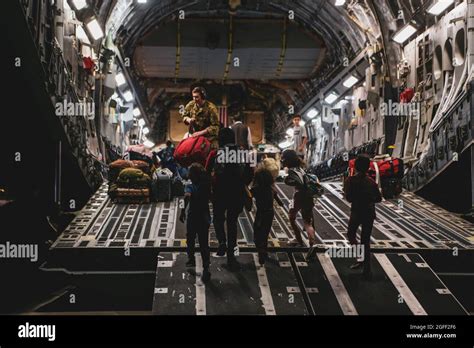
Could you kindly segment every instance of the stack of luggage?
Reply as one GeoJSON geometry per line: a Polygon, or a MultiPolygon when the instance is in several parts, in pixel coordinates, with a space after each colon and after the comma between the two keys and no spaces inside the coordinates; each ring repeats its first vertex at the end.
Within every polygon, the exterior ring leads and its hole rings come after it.
{"type": "MultiPolygon", "coordinates": [[[[381,188],[382,194],[385,199],[392,199],[398,197],[402,192],[402,181],[404,173],[404,165],[403,160],[386,156],[379,157],[375,157],[371,162],[368,174],[379,186],[381,188]]],[[[350,160],[346,176],[351,176],[355,174],[355,159],[350,160]]]]}
{"type": "Polygon", "coordinates": [[[151,179],[150,174],[152,169],[148,163],[136,160],[132,161],[118,160],[110,164],[109,169],[109,189],[108,194],[115,203],[126,203],[131,204],[150,203],[150,198],[151,179]]]}

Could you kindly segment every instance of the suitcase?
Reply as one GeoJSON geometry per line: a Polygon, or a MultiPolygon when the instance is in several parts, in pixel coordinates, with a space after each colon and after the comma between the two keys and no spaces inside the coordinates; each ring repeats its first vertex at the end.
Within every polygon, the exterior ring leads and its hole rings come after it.
{"type": "Polygon", "coordinates": [[[159,202],[163,202],[170,201],[172,197],[172,177],[168,170],[163,170],[161,169],[156,171],[153,175],[152,190],[152,195],[154,200],[159,202]]]}
{"type": "Polygon", "coordinates": [[[175,160],[182,166],[187,167],[196,162],[202,164],[204,167],[207,158],[211,149],[211,144],[207,138],[203,136],[197,137],[192,137],[182,140],[178,145],[175,150],[174,155],[175,160]]]}
{"type": "Polygon", "coordinates": [[[114,193],[114,197],[113,199],[114,203],[129,204],[135,204],[150,203],[150,193],[149,189],[135,189],[117,188],[114,193]]]}

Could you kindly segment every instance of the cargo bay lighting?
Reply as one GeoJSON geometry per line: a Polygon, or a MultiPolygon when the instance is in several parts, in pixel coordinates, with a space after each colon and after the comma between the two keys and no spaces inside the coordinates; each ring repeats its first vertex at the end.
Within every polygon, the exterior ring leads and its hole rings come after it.
{"type": "Polygon", "coordinates": [[[133,111],[133,116],[137,117],[141,115],[141,113],[139,109],[137,108],[136,107],[133,111]]]}
{"type": "Polygon", "coordinates": [[[86,0],[73,0],[72,3],[76,10],[80,10],[88,6],[86,0]]]}
{"type": "Polygon", "coordinates": [[[123,95],[124,98],[126,102],[129,102],[133,100],[133,95],[130,90],[127,90],[123,95]]]}
{"type": "Polygon", "coordinates": [[[325,101],[326,103],[331,105],[338,99],[338,95],[336,93],[332,92],[325,98],[325,101]]]}
{"type": "Polygon", "coordinates": [[[118,88],[119,87],[126,83],[125,77],[124,77],[123,73],[120,73],[116,75],[115,80],[117,84],[118,88]]]}
{"type": "Polygon", "coordinates": [[[393,40],[401,45],[416,33],[418,29],[411,23],[409,23],[403,27],[394,35],[393,40]]]}
{"type": "Polygon", "coordinates": [[[310,119],[312,119],[318,115],[318,111],[315,109],[314,108],[310,109],[307,113],[307,117],[310,119]]]}
{"type": "Polygon", "coordinates": [[[435,0],[433,3],[427,10],[428,13],[436,16],[440,14],[445,11],[448,7],[454,3],[454,0],[435,0]]]}
{"type": "Polygon", "coordinates": [[[144,127],[142,131],[144,135],[148,135],[150,131],[148,127],[144,127]]]}
{"type": "Polygon", "coordinates": [[[86,25],[86,26],[88,30],[92,36],[94,40],[97,40],[103,37],[104,35],[103,31],[97,19],[93,18],[93,19],[89,21],[86,25]]]}
{"type": "Polygon", "coordinates": [[[139,119],[138,121],[138,125],[141,127],[142,127],[146,124],[145,123],[144,119],[139,119]]]}
{"type": "Polygon", "coordinates": [[[335,2],[335,6],[343,6],[346,2],[346,0],[336,0],[335,2]]]}
{"type": "Polygon", "coordinates": [[[346,79],[343,83],[343,86],[347,88],[350,88],[354,86],[358,81],[358,79],[354,76],[352,75],[346,79]]]}

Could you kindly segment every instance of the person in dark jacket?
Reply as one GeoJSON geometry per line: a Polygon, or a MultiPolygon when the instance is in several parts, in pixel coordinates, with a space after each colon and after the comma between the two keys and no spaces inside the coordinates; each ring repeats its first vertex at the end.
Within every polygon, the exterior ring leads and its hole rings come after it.
{"type": "Polygon", "coordinates": [[[232,163],[219,160],[223,158],[218,151],[237,151],[238,147],[235,143],[235,136],[233,131],[229,128],[222,128],[219,132],[218,138],[219,144],[219,148],[212,158],[207,161],[207,170],[212,173],[213,222],[219,245],[216,256],[221,257],[227,255],[227,261],[229,269],[234,270],[239,270],[239,265],[235,257],[237,249],[237,226],[238,216],[242,213],[246,194],[245,186],[249,185],[252,179],[253,174],[249,165],[244,163],[232,163]],[[224,228],[225,222],[227,229],[227,237],[224,228]]]}
{"type": "Polygon", "coordinates": [[[251,192],[256,201],[256,205],[257,209],[253,228],[254,230],[254,242],[256,246],[260,265],[264,265],[268,255],[267,248],[268,239],[274,217],[274,208],[273,201],[276,200],[282,207],[283,204],[276,194],[274,187],[274,179],[271,172],[262,163],[258,168],[255,174],[251,192]]]}
{"type": "Polygon", "coordinates": [[[370,158],[365,155],[359,155],[355,162],[356,175],[346,178],[344,188],[345,198],[351,203],[351,214],[348,227],[348,235],[349,243],[353,245],[357,244],[356,234],[358,227],[362,225],[361,242],[364,247],[364,260],[355,264],[350,268],[357,268],[363,265],[363,273],[367,278],[371,278],[370,253],[370,240],[373,224],[376,217],[375,203],[382,202],[382,197],[380,191],[374,180],[367,175],[368,170],[370,166],[370,158]]]}
{"type": "Polygon", "coordinates": [[[230,128],[234,131],[235,137],[235,142],[240,148],[248,150],[252,148],[252,138],[251,133],[249,127],[242,123],[242,117],[240,113],[233,116],[233,124],[230,128]]]}
{"type": "Polygon", "coordinates": [[[209,228],[211,219],[209,210],[210,188],[210,179],[202,164],[194,163],[190,166],[189,173],[189,178],[192,183],[185,186],[185,207],[181,210],[180,219],[181,223],[186,221],[187,235],[187,247],[188,261],[186,264],[187,267],[193,267],[196,265],[195,260],[195,244],[196,236],[198,237],[202,260],[203,268],[202,278],[203,282],[208,281],[211,275],[209,270],[210,262],[209,235],[209,228]]]}

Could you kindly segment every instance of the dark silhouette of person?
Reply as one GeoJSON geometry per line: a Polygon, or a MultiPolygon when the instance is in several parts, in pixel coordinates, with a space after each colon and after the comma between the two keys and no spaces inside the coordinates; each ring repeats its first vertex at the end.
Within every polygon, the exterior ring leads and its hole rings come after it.
{"type": "Polygon", "coordinates": [[[382,197],[380,191],[374,180],[367,175],[368,170],[370,166],[370,158],[366,155],[359,155],[355,162],[356,174],[347,178],[344,185],[345,198],[351,203],[351,214],[348,227],[348,235],[349,243],[353,245],[357,244],[356,234],[360,225],[362,228],[361,237],[360,239],[363,246],[364,258],[362,262],[358,262],[350,267],[354,269],[363,265],[363,275],[367,278],[371,278],[370,251],[370,239],[374,221],[376,217],[375,203],[382,202],[382,197]]]}
{"type": "Polygon", "coordinates": [[[193,267],[196,265],[195,260],[195,244],[196,236],[198,237],[203,266],[202,281],[205,282],[209,280],[211,275],[209,270],[210,262],[209,235],[209,228],[211,219],[209,210],[210,190],[210,178],[202,165],[198,163],[194,163],[190,166],[189,173],[189,178],[192,183],[185,186],[185,207],[181,210],[180,221],[184,223],[186,219],[187,236],[187,247],[188,261],[186,264],[187,267],[193,267]]]}
{"type": "Polygon", "coordinates": [[[249,166],[243,163],[232,163],[220,161],[219,151],[227,152],[234,151],[238,151],[238,147],[235,143],[235,135],[231,128],[222,128],[218,133],[219,149],[213,153],[212,158],[208,160],[207,169],[212,175],[213,222],[219,245],[216,256],[221,257],[227,255],[227,261],[229,269],[234,271],[239,269],[239,265],[234,255],[237,248],[237,228],[238,216],[242,213],[244,205],[246,192],[245,186],[249,185],[252,179],[252,173],[249,166]],[[224,228],[225,223],[227,228],[227,237],[224,228]]]}

